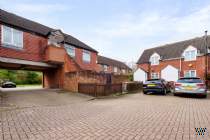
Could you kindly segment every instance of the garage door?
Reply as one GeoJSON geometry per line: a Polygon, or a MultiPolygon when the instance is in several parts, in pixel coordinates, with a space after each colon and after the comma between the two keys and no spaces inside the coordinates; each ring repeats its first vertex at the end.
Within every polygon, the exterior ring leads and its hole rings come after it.
{"type": "Polygon", "coordinates": [[[143,81],[143,82],[147,80],[147,73],[141,69],[140,68],[138,69],[134,72],[134,81],[143,81]]]}
{"type": "Polygon", "coordinates": [[[178,77],[178,69],[170,65],[169,65],[161,71],[161,77],[166,80],[169,81],[177,81],[178,77]]]}

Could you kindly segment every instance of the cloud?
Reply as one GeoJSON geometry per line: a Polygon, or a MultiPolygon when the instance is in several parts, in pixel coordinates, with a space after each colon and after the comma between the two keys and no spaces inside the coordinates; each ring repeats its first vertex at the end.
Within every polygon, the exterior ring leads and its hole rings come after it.
{"type": "Polygon", "coordinates": [[[13,9],[19,12],[24,12],[35,13],[39,14],[43,13],[47,14],[45,13],[51,13],[64,11],[69,10],[69,7],[65,6],[67,5],[55,3],[56,4],[33,4],[19,3],[21,4],[17,4],[14,8],[16,9],[13,9]]]}
{"type": "Polygon", "coordinates": [[[151,13],[144,13],[134,15],[132,14],[126,14],[120,18],[116,18],[116,20],[104,22],[93,30],[93,35],[88,38],[93,41],[90,43],[99,48],[103,48],[103,52],[109,52],[109,50],[114,51],[110,54],[106,53],[105,54],[112,56],[110,57],[118,58],[124,61],[129,61],[133,60],[137,61],[144,49],[166,44],[167,43],[183,40],[200,36],[204,35],[204,31],[210,28],[210,5],[207,6],[183,16],[184,15],[180,15],[174,16],[175,14],[171,15],[166,13],[164,15],[157,12],[151,13]],[[100,40],[101,43],[99,47],[98,40],[100,40]],[[112,45],[107,48],[107,44],[112,45]],[[106,45],[105,45],[101,42],[106,42],[106,45]],[[119,51],[122,53],[115,53],[119,51]]]}
{"type": "Polygon", "coordinates": [[[64,14],[67,13],[72,10],[73,6],[74,5],[69,6],[68,4],[51,2],[52,3],[41,3],[38,1],[31,1],[23,2],[25,1],[20,2],[18,1],[14,1],[13,4],[8,4],[8,2],[6,1],[0,1],[1,8],[7,11],[14,13],[18,15],[26,18],[40,23],[53,28],[58,28],[58,29],[62,28],[60,26],[61,19],[64,14]]]}

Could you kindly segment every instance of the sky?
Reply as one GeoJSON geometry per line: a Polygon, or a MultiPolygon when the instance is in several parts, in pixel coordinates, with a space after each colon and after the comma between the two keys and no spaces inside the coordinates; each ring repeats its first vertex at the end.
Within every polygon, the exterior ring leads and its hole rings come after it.
{"type": "Polygon", "coordinates": [[[210,30],[210,0],[131,0],[0,0],[0,8],[48,26],[56,29],[60,29],[64,32],[74,36],[98,51],[100,55],[106,56],[126,62],[136,62],[144,50],[146,49],[187,39],[203,36],[205,30],[210,30]]]}

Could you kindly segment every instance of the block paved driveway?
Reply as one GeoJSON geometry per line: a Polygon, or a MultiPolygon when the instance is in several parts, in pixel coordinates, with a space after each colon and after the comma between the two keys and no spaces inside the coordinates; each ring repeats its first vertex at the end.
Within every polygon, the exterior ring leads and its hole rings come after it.
{"type": "Polygon", "coordinates": [[[34,91],[14,92],[8,94],[2,99],[2,103],[0,121],[0,140],[13,140],[26,139],[51,140],[55,139],[60,140],[70,139],[75,140],[79,139],[86,140],[91,140],[109,139],[111,140],[119,139],[131,140],[129,139],[144,140],[166,140],[170,139],[177,140],[210,139],[208,132],[210,129],[210,99],[179,97],[175,97],[171,95],[163,96],[137,94],[133,94],[122,96],[115,98],[99,99],[93,100],[89,97],[75,94],[61,93],[51,90],[38,90],[34,91]],[[197,136],[194,128],[201,128],[208,128],[204,136],[197,136]],[[12,101],[14,104],[11,105],[12,101]]]}

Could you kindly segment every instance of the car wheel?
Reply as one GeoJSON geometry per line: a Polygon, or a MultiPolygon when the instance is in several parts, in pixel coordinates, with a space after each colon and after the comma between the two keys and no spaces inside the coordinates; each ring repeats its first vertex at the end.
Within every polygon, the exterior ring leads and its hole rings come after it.
{"type": "Polygon", "coordinates": [[[145,91],[143,91],[143,94],[147,94],[147,92],[145,91]]]}
{"type": "Polygon", "coordinates": [[[207,95],[203,95],[203,98],[207,98],[207,95]]]}

